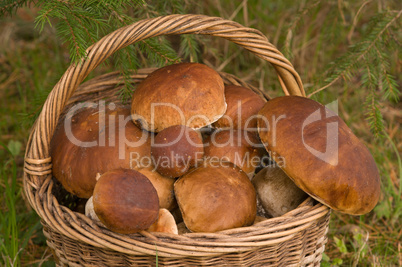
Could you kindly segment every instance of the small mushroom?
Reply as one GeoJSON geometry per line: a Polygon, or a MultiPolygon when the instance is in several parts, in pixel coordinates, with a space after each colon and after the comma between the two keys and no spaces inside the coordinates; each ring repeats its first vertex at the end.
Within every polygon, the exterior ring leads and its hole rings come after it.
{"type": "Polygon", "coordinates": [[[178,177],[186,173],[190,168],[194,166],[202,159],[204,152],[202,138],[200,133],[186,126],[180,125],[176,125],[166,128],[157,134],[151,147],[151,154],[156,170],[162,175],[173,178],[178,177]]]}
{"type": "Polygon", "coordinates": [[[308,195],[296,186],[293,182],[276,164],[263,169],[253,177],[252,182],[256,190],[259,202],[267,213],[273,217],[278,217],[294,209],[306,199],[308,195]]]}
{"type": "Polygon", "coordinates": [[[178,234],[178,229],[174,218],[172,214],[166,209],[160,209],[159,211],[158,218],[147,230],[147,231],[152,232],[161,232],[174,234],[178,234]]]}
{"type": "MultiPolygon", "coordinates": [[[[91,196],[87,201],[85,205],[85,215],[93,220],[99,224],[105,227],[103,223],[102,223],[97,215],[94,210],[93,200],[93,196],[91,196]]],[[[96,177],[96,181],[98,181],[101,175],[99,174],[101,173],[97,173],[96,177]]]]}
{"type": "Polygon", "coordinates": [[[116,169],[102,174],[96,183],[93,195],[93,204],[94,210],[100,221],[109,229],[115,232],[125,234],[135,233],[148,228],[157,220],[159,211],[159,201],[157,191],[147,177],[137,171],[129,169],[116,169]]]}

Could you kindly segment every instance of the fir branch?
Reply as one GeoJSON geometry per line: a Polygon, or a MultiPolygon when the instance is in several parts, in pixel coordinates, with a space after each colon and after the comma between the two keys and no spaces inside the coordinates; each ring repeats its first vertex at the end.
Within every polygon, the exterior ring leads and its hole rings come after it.
{"type": "Polygon", "coordinates": [[[132,83],[131,74],[127,69],[121,69],[120,74],[123,78],[124,84],[122,88],[118,91],[118,95],[120,100],[123,104],[125,104],[129,103],[132,98],[132,94],[135,89],[132,83]]]}
{"type": "Polygon", "coordinates": [[[380,110],[380,105],[374,92],[374,90],[371,90],[367,97],[364,105],[367,111],[365,113],[366,119],[370,127],[370,131],[373,133],[376,138],[382,138],[384,129],[383,117],[380,110]]]}
{"type": "Polygon", "coordinates": [[[78,11],[76,6],[69,5],[69,3],[57,1],[48,1],[42,8],[36,20],[36,25],[42,30],[45,23],[50,23],[50,19],[53,18],[59,19],[56,25],[56,32],[59,38],[61,38],[64,43],[68,42],[70,51],[70,56],[73,62],[77,62],[79,59],[84,57],[86,48],[88,47],[89,41],[87,40],[85,30],[86,32],[87,27],[83,27],[82,22],[78,19],[77,19],[79,11],[78,11]]]}
{"type": "Polygon", "coordinates": [[[325,81],[326,85],[316,90],[308,95],[309,98],[319,92],[331,86],[341,79],[347,80],[351,75],[352,70],[360,68],[358,64],[375,46],[381,39],[385,31],[389,29],[394,22],[401,16],[402,10],[398,11],[400,12],[395,13],[387,12],[379,14],[371,20],[375,22],[371,28],[369,32],[363,40],[355,45],[351,46],[348,52],[343,56],[339,58],[334,62],[330,66],[328,70],[324,72],[323,76],[329,74],[329,77],[325,81]],[[394,16],[390,16],[390,14],[394,14],[394,16]]]}
{"type": "MultiPolygon", "coordinates": [[[[154,17],[172,13],[187,13],[187,3],[180,0],[166,1],[147,1],[147,3],[143,0],[67,0],[36,0],[36,6],[40,8],[35,23],[37,28],[42,31],[46,25],[55,26],[58,38],[68,45],[70,57],[72,63],[77,63],[86,57],[86,49],[107,33],[137,21],[136,17],[142,18],[147,17],[154,17]],[[138,16],[129,16],[130,11],[138,16]]],[[[131,96],[133,90],[130,76],[131,72],[140,66],[138,58],[145,57],[154,64],[158,66],[179,62],[180,60],[177,54],[165,37],[162,37],[145,40],[116,52],[111,58],[124,79],[124,86],[119,92],[120,98],[123,102],[131,96]]],[[[20,6],[32,2],[29,0],[5,0],[0,6],[0,12],[5,12],[20,6]]],[[[187,37],[187,44],[189,47],[185,54],[196,60],[196,56],[198,52],[198,45],[196,41],[193,37],[187,37]]]]}
{"type": "Polygon", "coordinates": [[[376,138],[382,137],[382,133],[384,130],[383,118],[380,109],[380,105],[377,99],[376,90],[377,84],[378,86],[378,81],[376,75],[374,74],[376,66],[367,62],[366,63],[365,71],[362,76],[362,83],[366,85],[369,90],[369,94],[367,95],[366,100],[364,104],[366,109],[365,116],[366,114],[366,119],[370,127],[370,131],[373,133],[376,138]]]}
{"type": "MultiPolygon", "coordinates": [[[[85,27],[83,21],[79,18],[81,17],[87,19],[92,19],[90,18],[89,18],[83,15],[79,15],[78,14],[77,19],[80,25],[82,25],[84,30],[85,30],[86,34],[88,38],[92,43],[96,42],[95,37],[93,33],[91,35],[91,33],[88,28],[85,27]]],[[[94,21],[95,23],[99,23],[100,22],[94,21]]]]}
{"type": "Polygon", "coordinates": [[[394,77],[390,74],[386,72],[385,72],[383,76],[383,78],[382,82],[385,89],[384,92],[384,98],[385,98],[396,101],[397,103],[399,100],[399,95],[400,91],[398,90],[398,86],[397,82],[394,77]]]}
{"type": "Polygon", "coordinates": [[[168,64],[176,63],[180,62],[180,58],[179,58],[174,50],[166,40],[163,36],[158,38],[153,38],[139,42],[138,44],[140,49],[140,51],[144,51],[149,59],[157,64],[155,65],[162,66],[168,64]]]}
{"type": "MultiPolygon", "coordinates": [[[[82,46],[78,43],[79,37],[73,29],[67,17],[64,17],[63,20],[67,25],[69,30],[66,35],[68,35],[71,37],[70,42],[71,43],[70,50],[70,55],[74,55],[75,57],[72,58],[72,61],[76,62],[77,58],[81,58],[84,56],[85,50],[83,46],[82,46]]],[[[63,31],[58,31],[61,32],[63,31]]]]}
{"type": "Polygon", "coordinates": [[[191,63],[192,62],[199,62],[198,55],[200,51],[199,45],[197,41],[196,37],[197,36],[193,35],[184,34],[180,36],[181,40],[180,44],[182,56],[185,58],[189,58],[191,63]]]}
{"type": "Polygon", "coordinates": [[[380,79],[379,83],[381,90],[383,93],[383,98],[386,99],[390,100],[399,101],[399,92],[397,83],[395,79],[388,71],[390,67],[388,61],[389,63],[389,58],[388,54],[381,51],[376,45],[375,50],[379,59],[379,73],[380,79]]]}
{"type": "Polygon", "coordinates": [[[127,7],[145,3],[139,0],[135,1],[124,0],[118,1],[113,1],[109,0],[105,1],[93,0],[83,1],[85,0],[68,1],[48,0],[50,1],[40,0],[37,2],[42,7],[36,20],[36,25],[42,30],[45,24],[51,24],[52,19],[56,19],[56,25],[58,37],[62,39],[64,43],[68,43],[70,51],[70,58],[75,63],[85,57],[85,52],[88,47],[96,41],[100,39],[102,35],[106,33],[131,23],[134,20],[124,14],[127,7]],[[113,19],[114,17],[123,18],[121,21],[113,19]]]}
{"type": "Polygon", "coordinates": [[[120,74],[123,78],[124,85],[118,92],[119,99],[123,103],[127,103],[131,99],[134,88],[132,83],[131,76],[132,70],[139,68],[139,62],[135,54],[135,46],[130,46],[118,51],[115,56],[116,60],[115,61],[115,65],[119,70],[120,74]]]}
{"type": "Polygon", "coordinates": [[[370,64],[369,60],[370,59],[366,58],[364,71],[362,77],[362,83],[369,90],[369,94],[367,95],[366,100],[364,104],[366,112],[365,113],[367,121],[370,127],[370,131],[373,133],[376,138],[383,137],[382,133],[385,127],[384,128],[383,118],[380,109],[380,104],[378,100],[379,98],[377,92],[382,92],[382,85],[380,81],[380,76],[379,71],[380,67],[374,62],[374,64],[370,64]]]}
{"type": "Polygon", "coordinates": [[[393,76],[389,74],[389,59],[390,45],[387,41],[391,27],[402,14],[402,10],[396,12],[388,11],[377,15],[370,20],[367,30],[361,41],[351,46],[345,54],[330,64],[329,68],[322,75],[328,77],[323,81],[327,84],[307,95],[310,97],[319,92],[329,87],[340,80],[349,80],[354,72],[362,72],[361,83],[368,91],[364,105],[366,119],[370,127],[370,130],[376,138],[383,137],[382,133],[385,127],[383,117],[380,110],[381,106],[379,99],[398,99],[398,93],[397,84],[393,76]]]}
{"type": "Polygon", "coordinates": [[[34,1],[30,0],[3,0],[0,4],[0,17],[8,15],[13,15],[19,7],[27,6],[34,1]]]}

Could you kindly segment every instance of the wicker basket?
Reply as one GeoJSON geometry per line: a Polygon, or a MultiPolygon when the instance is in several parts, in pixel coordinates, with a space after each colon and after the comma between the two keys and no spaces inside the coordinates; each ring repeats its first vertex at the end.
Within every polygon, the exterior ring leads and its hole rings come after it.
{"type": "MultiPolygon", "coordinates": [[[[47,242],[59,266],[126,266],[130,265],[141,266],[222,266],[264,266],[269,265],[294,266],[319,266],[327,239],[330,209],[310,198],[303,202],[299,207],[283,216],[266,220],[249,227],[236,228],[215,233],[191,233],[179,235],[143,232],[129,236],[117,234],[100,227],[81,213],[75,212],[62,202],[69,196],[64,195],[52,177],[52,161],[49,155],[49,144],[56,125],[64,110],[74,103],[89,100],[107,99],[117,101],[116,93],[122,83],[122,78],[116,73],[105,74],[81,84],[87,75],[96,67],[116,51],[131,44],[148,38],[162,35],[199,34],[222,37],[237,44],[272,64],[276,70],[282,87],[285,94],[298,95],[305,95],[300,77],[291,64],[267,39],[261,32],[224,19],[199,15],[172,15],[144,20],[120,29],[108,35],[88,49],[88,56],[80,65],[71,65],[50,93],[41,113],[34,125],[26,149],[24,172],[24,190],[31,205],[40,216],[47,242]]],[[[225,83],[244,86],[259,91],[230,74],[221,73],[225,83]]],[[[144,79],[153,69],[140,69],[130,77],[133,84],[137,83],[144,79]]]]}

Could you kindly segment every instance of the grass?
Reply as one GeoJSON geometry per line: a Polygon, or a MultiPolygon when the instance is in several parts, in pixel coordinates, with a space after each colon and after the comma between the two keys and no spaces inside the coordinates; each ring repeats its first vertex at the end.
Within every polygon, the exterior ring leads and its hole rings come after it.
{"type": "Polygon", "coordinates": [[[35,113],[36,103],[40,101],[41,95],[47,95],[51,84],[56,81],[57,77],[67,65],[60,66],[54,54],[61,55],[57,50],[59,47],[49,33],[45,42],[34,30],[31,19],[30,9],[19,14],[27,19],[6,19],[0,22],[0,90],[1,105],[0,109],[1,113],[0,132],[0,157],[2,164],[0,168],[0,201],[1,205],[0,220],[0,250],[1,254],[0,265],[5,266],[36,265],[44,265],[49,260],[51,255],[46,247],[46,242],[42,232],[42,227],[40,223],[40,219],[24,199],[22,186],[23,160],[24,151],[30,127],[30,120],[25,114],[35,113]]]}
{"type": "Polygon", "coordinates": [[[0,144],[6,152],[8,152],[10,159],[4,162],[3,168],[0,171],[1,182],[5,189],[4,195],[5,209],[0,215],[0,233],[2,233],[0,240],[0,248],[2,259],[6,266],[20,266],[20,254],[27,246],[34,233],[40,230],[40,226],[39,217],[30,212],[24,211],[17,207],[24,203],[22,201],[22,186],[17,184],[17,166],[15,158],[19,153],[21,149],[21,143],[17,141],[10,141],[7,147],[5,144],[1,143],[0,144]]]}
{"type": "MultiPolygon", "coordinates": [[[[4,167],[1,171],[2,182],[5,186],[5,198],[7,210],[9,212],[2,212],[0,219],[2,223],[1,228],[1,232],[3,233],[3,237],[0,241],[0,247],[3,255],[8,255],[8,257],[3,259],[4,261],[11,265],[17,264],[19,259],[18,255],[20,251],[19,246],[18,230],[16,208],[16,200],[19,196],[14,193],[17,191],[16,184],[16,165],[14,160],[11,159],[4,163],[4,167]],[[12,177],[9,181],[8,177],[12,177]],[[12,238],[5,238],[9,236],[12,238]]],[[[9,146],[14,148],[12,153],[4,144],[1,144],[3,147],[5,149],[12,155],[20,150],[15,148],[18,143],[9,143],[14,145],[9,146]]]]}
{"type": "MultiPolygon", "coordinates": [[[[382,193],[380,202],[372,212],[363,216],[351,216],[336,212],[332,213],[328,242],[322,262],[323,266],[402,266],[402,165],[400,156],[402,148],[402,103],[398,100],[384,98],[380,87],[374,91],[380,100],[380,111],[384,118],[383,137],[376,138],[370,130],[370,124],[366,119],[364,103],[371,88],[363,80],[364,72],[359,66],[364,64],[363,60],[346,71],[330,86],[318,93],[313,93],[327,84],[328,66],[338,58],[346,54],[350,46],[364,40],[364,35],[375,15],[387,9],[398,12],[398,1],[385,0],[379,1],[265,1],[261,0],[247,1],[210,0],[193,8],[192,12],[212,15],[234,20],[244,25],[261,30],[275,46],[289,58],[301,76],[308,94],[314,94],[312,98],[325,104],[338,99],[339,114],[373,154],[380,172],[382,193]]],[[[22,190],[23,156],[32,121],[26,114],[36,114],[40,109],[40,104],[69,65],[68,48],[55,37],[54,29],[46,27],[41,34],[34,29],[35,9],[24,8],[13,17],[0,19],[0,158],[2,163],[0,170],[0,265],[13,266],[50,266],[55,265],[47,246],[38,217],[25,201],[22,190]]],[[[235,75],[268,91],[271,96],[277,96],[282,94],[277,78],[271,66],[233,44],[219,39],[206,37],[196,39],[200,48],[199,58],[201,62],[235,75]]],[[[396,79],[400,98],[401,72],[401,47],[387,49],[389,71],[396,79]]],[[[401,31],[390,30],[385,33],[389,39],[401,44],[401,31]]],[[[112,67],[103,64],[93,75],[111,71],[112,67]]],[[[376,65],[376,56],[366,54],[361,58],[376,65]]],[[[400,17],[391,27],[401,27],[400,17]]]]}

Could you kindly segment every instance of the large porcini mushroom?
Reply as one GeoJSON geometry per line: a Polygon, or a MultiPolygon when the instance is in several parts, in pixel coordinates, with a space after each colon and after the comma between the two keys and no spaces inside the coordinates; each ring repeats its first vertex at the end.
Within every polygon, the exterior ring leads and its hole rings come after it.
{"type": "Polygon", "coordinates": [[[132,101],[131,112],[133,121],[142,128],[148,131],[158,132],[170,126],[177,125],[185,125],[194,129],[198,129],[207,125],[211,124],[223,116],[226,110],[226,106],[223,81],[219,74],[214,70],[205,65],[197,63],[181,63],[171,65],[158,69],[152,73],[138,85],[133,95],[132,101]]]}
{"type": "Polygon", "coordinates": [[[53,135],[50,146],[50,151],[52,159],[52,171],[53,175],[62,185],[69,192],[81,198],[88,198],[92,195],[96,180],[95,178],[97,173],[103,173],[109,170],[120,168],[131,168],[135,169],[142,168],[140,159],[144,157],[149,159],[150,164],[150,143],[149,133],[138,128],[130,119],[130,111],[129,107],[121,106],[117,106],[112,103],[101,107],[103,106],[93,104],[94,107],[90,107],[79,109],[75,112],[67,113],[64,119],[60,121],[53,135]]]}
{"type": "Polygon", "coordinates": [[[225,85],[225,97],[227,105],[227,109],[225,113],[222,118],[221,118],[213,124],[214,127],[219,128],[249,129],[257,129],[257,115],[259,111],[267,101],[264,98],[256,93],[250,89],[241,86],[231,85],[225,85]]]}
{"type": "Polygon", "coordinates": [[[158,218],[159,210],[159,201],[157,192],[147,177],[137,171],[129,169],[118,169],[106,172],[100,176],[95,186],[93,193],[93,208],[100,221],[109,229],[117,233],[128,234],[137,232],[148,229],[158,218]]]}
{"type": "Polygon", "coordinates": [[[229,129],[225,130],[219,130],[210,135],[205,138],[204,143],[205,158],[216,160],[216,159],[229,161],[240,167],[250,178],[254,173],[255,169],[259,166],[262,158],[266,153],[264,148],[256,134],[248,131],[240,130],[229,129]]]}
{"type": "Polygon", "coordinates": [[[204,150],[202,138],[200,133],[186,126],[180,125],[177,125],[166,128],[158,133],[154,139],[154,141],[151,145],[151,154],[155,168],[162,175],[173,178],[178,177],[186,173],[190,168],[195,166],[202,158],[204,154],[204,150]]]}
{"type": "Polygon", "coordinates": [[[251,225],[256,217],[256,194],[254,188],[246,174],[240,168],[229,162],[205,162],[203,165],[191,171],[178,179],[174,186],[175,193],[178,204],[183,216],[183,220],[187,228],[193,232],[214,232],[227,229],[251,225]]]}
{"type": "Polygon", "coordinates": [[[257,196],[258,199],[265,211],[272,217],[278,217],[296,208],[306,199],[308,195],[294,184],[292,180],[276,165],[273,165],[266,167],[256,174],[251,180],[256,190],[257,196]]]}
{"type": "Polygon", "coordinates": [[[342,119],[336,114],[318,102],[307,98],[296,96],[283,96],[271,100],[266,103],[259,113],[258,124],[260,138],[275,161],[279,156],[284,163],[281,167],[297,186],[317,200],[335,210],[354,215],[360,215],[371,211],[379,200],[380,192],[380,182],[378,170],[374,160],[368,149],[363,144],[351,131],[342,119]]]}

